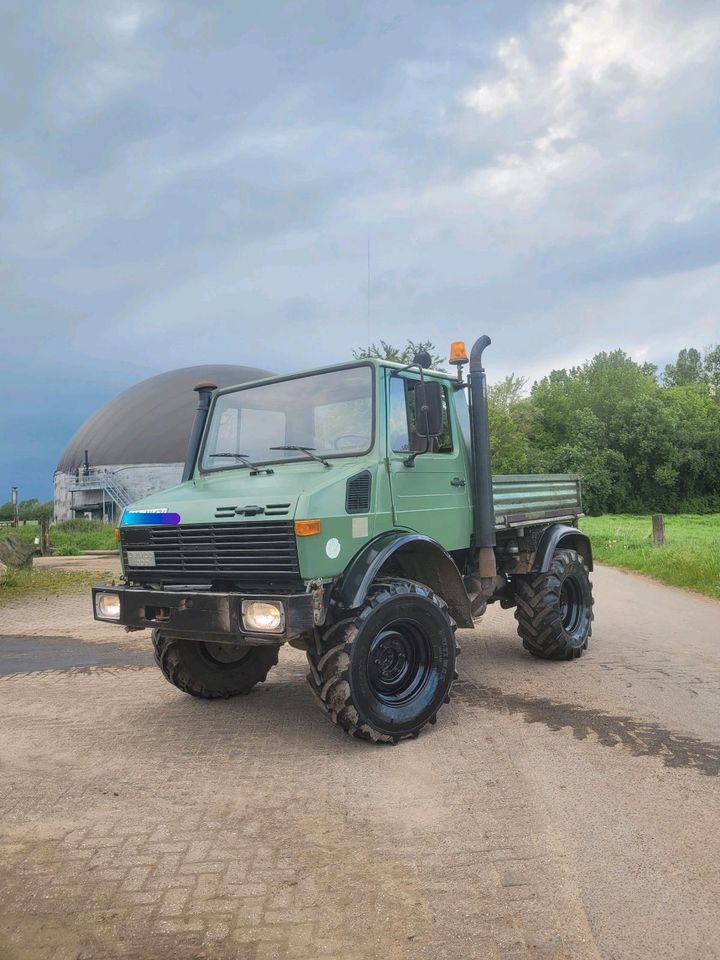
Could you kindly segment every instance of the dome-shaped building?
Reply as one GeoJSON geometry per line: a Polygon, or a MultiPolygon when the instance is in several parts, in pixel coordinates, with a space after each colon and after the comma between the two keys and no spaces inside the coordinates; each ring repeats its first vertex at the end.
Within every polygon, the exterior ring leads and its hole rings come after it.
{"type": "Polygon", "coordinates": [[[76,432],[63,451],[54,476],[55,519],[61,520],[82,516],[114,522],[127,504],[158,490],[167,488],[180,481],[197,402],[193,388],[198,382],[209,381],[220,387],[231,386],[270,376],[268,371],[252,367],[220,364],[185,367],[149,378],[121,393],[90,417],[76,432]]]}

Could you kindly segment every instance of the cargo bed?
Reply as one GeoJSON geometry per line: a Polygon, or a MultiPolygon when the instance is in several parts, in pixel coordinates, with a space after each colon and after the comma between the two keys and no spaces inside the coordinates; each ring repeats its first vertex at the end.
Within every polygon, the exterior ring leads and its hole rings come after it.
{"type": "Polygon", "coordinates": [[[514,528],[554,520],[576,521],[582,515],[581,480],[577,475],[536,474],[532,475],[497,475],[493,477],[493,492],[496,529],[514,528]]]}

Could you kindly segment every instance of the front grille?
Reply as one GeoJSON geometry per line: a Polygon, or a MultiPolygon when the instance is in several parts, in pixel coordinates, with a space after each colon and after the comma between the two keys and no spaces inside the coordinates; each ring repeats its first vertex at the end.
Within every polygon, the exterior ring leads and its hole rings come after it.
{"type": "Polygon", "coordinates": [[[227,579],[242,582],[270,583],[295,581],[299,579],[299,569],[293,523],[286,521],[260,521],[247,523],[136,527],[121,528],[121,543],[126,574],[131,578],[146,582],[155,580],[189,582],[227,579]],[[134,567],[128,563],[127,550],[152,551],[155,556],[155,567],[134,567]]]}

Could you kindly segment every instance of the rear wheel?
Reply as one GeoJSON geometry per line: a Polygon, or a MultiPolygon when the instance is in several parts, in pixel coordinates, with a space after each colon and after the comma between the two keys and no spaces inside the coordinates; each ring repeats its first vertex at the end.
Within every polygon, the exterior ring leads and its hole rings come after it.
{"type": "Polygon", "coordinates": [[[571,660],[580,656],[587,647],[591,632],[593,616],[592,586],[588,570],[581,555],[573,549],[559,549],[554,553],[549,571],[543,573],[514,579],[516,603],[515,613],[519,634],[526,649],[537,658],[555,660],[571,660]]]}
{"type": "Polygon", "coordinates": [[[250,646],[232,643],[218,643],[174,637],[159,630],[153,630],[153,642],[156,662],[168,681],[181,690],[193,696],[210,699],[231,697],[248,693],[257,684],[265,680],[269,671],[278,661],[278,647],[274,645],[266,646],[250,646]]]}
{"type": "Polygon", "coordinates": [[[450,689],[455,678],[455,661],[458,650],[455,639],[456,626],[449,614],[445,603],[424,585],[406,580],[381,580],[374,584],[363,607],[332,627],[324,636],[322,653],[307,652],[311,670],[308,679],[322,708],[330,718],[352,736],[376,742],[397,742],[401,739],[416,736],[427,723],[434,723],[439,710],[450,698],[450,689]]]}

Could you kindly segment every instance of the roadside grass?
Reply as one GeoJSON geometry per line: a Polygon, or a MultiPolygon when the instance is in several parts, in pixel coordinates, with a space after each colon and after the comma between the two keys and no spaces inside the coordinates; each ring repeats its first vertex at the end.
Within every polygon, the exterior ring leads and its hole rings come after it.
{"type": "Polygon", "coordinates": [[[598,562],[651,576],[667,584],[684,588],[720,599],[720,514],[701,515],[681,514],[665,516],[666,544],[658,548],[652,544],[652,524],[650,516],[624,515],[608,515],[582,518],[581,527],[592,538],[593,554],[598,562]]]}
{"type": "Polygon", "coordinates": [[[48,568],[34,568],[30,569],[9,569],[5,577],[0,582],[0,606],[10,601],[34,594],[52,594],[57,595],[65,591],[100,583],[106,582],[112,577],[111,573],[104,571],[73,570],[71,571],[48,568]]]}
{"type": "MultiPolygon", "coordinates": [[[[75,556],[91,550],[116,550],[118,546],[114,536],[114,526],[99,521],[83,519],[73,519],[51,525],[49,534],[52,553],[58,556],[75,556]]],[[[26,526],[12,527],[0,527],[0,540],[11,534],[15,534],[22,540],[32,543],[39,534],[39,526],[34,522],[28,522],[26,526]]]]}
{"type": "MultiPolygon", "coordinates": [[[[698,515],[665,515],[666,543],[662,548],[651,545],[651,515],[608,515],[582,518],[581,527],[592,539],[594,556],[599,562],[648,575],[668,584],[681,587],[720,599],[720,514],[698,515]]],[[[97,521],[77,519],[51,525],[50,542],[53,554],[60,556],[78,555],[89,550],[117,550],[113,526],[97,521]]],[[[102,581],[103,574],[99,572],[38,570],[12,571],[0,585],[0,599],[36,590],[49,591],[102,581]]],[[[29,543],[39,535],[39,526],[29,521],[24,527],[0,527],[0,540],[12,532],[29,543]]]]}
{"type": "Polygon", "coordinates": [[[74,519],[61,522],[50,527],[50,545],[56,555],[75,555],[91,550],[116,550],[118,545],[115,539],[114,526],[100,521],[81,519],[74,519]]]}

